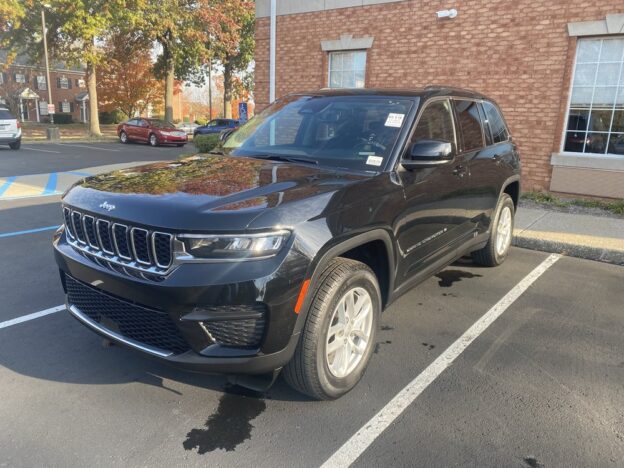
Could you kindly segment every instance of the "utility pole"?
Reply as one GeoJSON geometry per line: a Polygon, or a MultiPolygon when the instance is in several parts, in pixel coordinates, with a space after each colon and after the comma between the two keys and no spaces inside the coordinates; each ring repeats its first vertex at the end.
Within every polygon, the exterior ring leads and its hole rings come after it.
{"type": "MultiPolygon", "coordinates": [[[[45,8],[48,5],[43,5],[41,12],[42,29],[43,35],[44,52],[46,72],[46,81],[48,93],[48,105],[52,104],[52,96],[50,78],[49,62],[48,58],[47,41],[47,33],[45,23],[45,8]]],[[[50,123],[54,124],[54,113],[49,113],[50,123]]]]}
{"type": "Polygon", "coordinates": [[[212,81],[211,77],[212,73],[212,61],[210,61],[208,67],[208,83],[209,105],[209,111],[210,115],[209,116],[208,121],[212,120],[212,81]]]}

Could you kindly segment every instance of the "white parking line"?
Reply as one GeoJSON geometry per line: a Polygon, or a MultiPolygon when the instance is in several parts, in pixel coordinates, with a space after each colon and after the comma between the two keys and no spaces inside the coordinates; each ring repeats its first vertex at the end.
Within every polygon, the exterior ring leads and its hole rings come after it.
{"type": "Polygon", "coordinates": [[[59,154],[61,153],[60,151],[56,151],[43,149],[35,148],[28,146],[29,147],[25,146],[22,145],[22,149],[25,149],[31,151],[37,151],[42,152],[59,154]]]}
{"type": "Polygon", "coordinates": [[[105,151],[114,152],[118,152],[121,150],[116,149],[102,148],[97,146],[74,144],[67,144],[57,143],[57,145],[71,147],[75,147],[92,149],[105,151]]]}
{"type": "Polygon", "coordinates": [[[350,466],[375,440],[444,370],[448,368],[461,353],[484,331],[499,317],[544,273],[561,257],[557,254],[552,254],[523,279],[476,322],[432,363],[403,389],[324,463],[321,468],[350,466]]]}
{"type": "Polygon", "coordinates": [[[48,315],[62,311],[66,309],[65,305],[61,305],[33,313],[3,322],[0,322],[0,329],[7,328],[11,326],[39,318],[48,315]]]}

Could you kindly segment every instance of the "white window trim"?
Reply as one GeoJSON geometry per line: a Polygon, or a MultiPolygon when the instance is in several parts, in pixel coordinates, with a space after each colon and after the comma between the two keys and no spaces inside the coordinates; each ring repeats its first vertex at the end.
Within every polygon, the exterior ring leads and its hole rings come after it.
{"type": "Polygon", "coordinates": [[[26,82],[26,77],[24,73],[15,73],[15,82],[21,84],[25,84],[26,82]],[[18,81],[17,77],[20,76],[22,81],[18,81]]]}
{"type": "Polygon", "coordinates": [[[69,84],[70,78],[68,78],[64,76],[60,77],[59,78],[59,89],[69,89],[69,84]],[[63,80],[65,80],[67,84],[67,85],[65,88],[63,85],[63,80]]]}
{"type": "MultiPolygon", "coordinates": [[[[563,126],[560,142],[559,153],[553,153],[551,160],[551,165],[563,166],[561,157],[574,157],[577,161],[580,159],[599,159],[606,160],[606,166],[598,161],[598,168],[612,168],[612,160],[624,162],[624,155],[620,155],[609,153],[599,154],[601,153],[584,153],[565,151],[565,146],[568,122],[570,114],[572,96],[573,92],[573,88],[577,67],[579,43],[581,39],[576,42],[576,48],[574,57],[573,66],[568,89],[569,89],[567,101],[567,105],[562,128],[563,126]]],[[[604,35],[591,38],[605,40],[613,37],[613,35],[604,35]]],[[[624,164],[616,165],[624,171],[624,164]]],[[[590,114],[593,105],[593,101],[590,107],[590,114]]],[[[571,165],[571,167],[580,167],[577,165],[571,165]]],[[[624,65],[621,71],[624,74],[624,65]]],[[[608,134],[611,135],[611,128],[608,134]]],[[[595,83],[594,85],[594,93],[595,91],[595,83]]],[[[616,92],[616,100],[617,98],[617,90],[616,92]]]]}
{"type": "MultiPolygon", "coordinates": [[[[366,89],[366,73],[368,62],[368,51],[364,49],[364,50],[359,49],[357,50],[333,50],[328,53],[327,74],[327,87],[331,89],[366,89]],[[351,52],[355,53],[358,52],[362,52],[365,54],[364,69],[364,86],[361,88],[342,88],[344,87],[336,88],[331,88],[331,53],[346,53],[351,52]]],[[[341,70],[342,73],[345,70],[341,70]]]]}

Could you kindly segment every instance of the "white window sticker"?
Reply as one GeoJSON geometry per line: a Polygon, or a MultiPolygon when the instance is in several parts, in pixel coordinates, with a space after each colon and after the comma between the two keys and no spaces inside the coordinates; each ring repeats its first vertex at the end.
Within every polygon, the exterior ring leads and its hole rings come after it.
{"type": "Polygon", "coordinates": [[[368,165],[377,166],[381,166],[381,165],[383,161],[383,157],[375,156],[371,156],[373,155],[369,156],[368,157],[366,163],[368,165]]]}
{"type": "Polygon", "coordinates": [[[405,114],[391,113],[390,112],[385,123],[386,128],[387,127],[401,127],[402,124],[404,119],[405,114]]]}

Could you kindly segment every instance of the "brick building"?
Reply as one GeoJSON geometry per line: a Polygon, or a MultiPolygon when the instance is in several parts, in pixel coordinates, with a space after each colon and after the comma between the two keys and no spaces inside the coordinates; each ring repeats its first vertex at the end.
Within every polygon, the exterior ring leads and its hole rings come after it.
{"type": "MultiPolygon", "coordinates": [[[[494,98],[502,108],[523,156],[523,189],[618,198],[624,198],[624,3],[620,0],[515,0],[474,0],[470,2],[429,0],[277,0],[275,12],[275,76],[273,87],[276,98],[291,92],[329,87],[421,87],[432,84],[450,85],[477,90],[494,98]],[[454,17],[439,18],[437,13],[454,9],[458,14],[454,17]]],[[[259,110],[269,104],[271,85],[271,0],[256,0],[256,102],[259,110]]]]}
{"type": "MultiPolygon", "coordinates": [[[[0,101],[13,107],[23,121],[43,122],[48,120],[48,88],[45,67],[31,64],[25,56],[18,56],[10,65],[6,66],[6,54],[0,50],[0,101]]],[[[56,114],[71,115],[75,122],[88,122],[88,95],[86,84],[85,71],[78,67],[71,68],[59,63],[50,63],[50,75],[52,98],[56,114]]]]}

